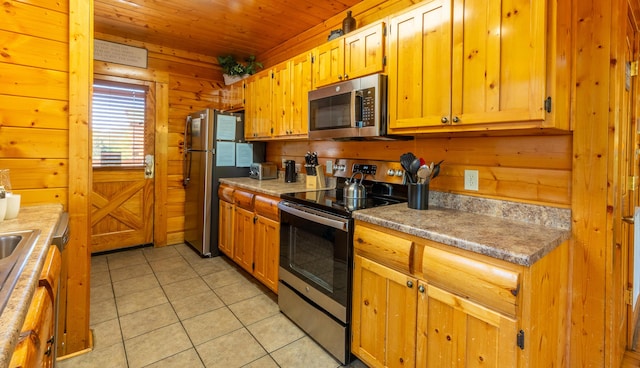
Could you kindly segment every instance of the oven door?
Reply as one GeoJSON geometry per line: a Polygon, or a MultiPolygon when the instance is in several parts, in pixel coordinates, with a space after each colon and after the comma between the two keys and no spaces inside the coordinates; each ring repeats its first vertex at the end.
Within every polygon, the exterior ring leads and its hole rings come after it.
{"type": "Polygon", "coordinates": [[[352,249],[352,220],[288,202],[283,201],[278,205],[281,211],[280,262],[280,280],[317,305],[344,323],[348,322],[347,308],[350,302],[352,249]]]}

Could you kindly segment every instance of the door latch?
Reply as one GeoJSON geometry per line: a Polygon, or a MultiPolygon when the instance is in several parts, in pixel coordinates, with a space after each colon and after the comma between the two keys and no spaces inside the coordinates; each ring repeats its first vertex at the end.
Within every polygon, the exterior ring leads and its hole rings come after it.
{"type": "Polygon", "coordinates": [[[145,156],[145,173],[144,175],[145,179],[149,179],[154,177],[154,155],[149,154],[145,156]]]}

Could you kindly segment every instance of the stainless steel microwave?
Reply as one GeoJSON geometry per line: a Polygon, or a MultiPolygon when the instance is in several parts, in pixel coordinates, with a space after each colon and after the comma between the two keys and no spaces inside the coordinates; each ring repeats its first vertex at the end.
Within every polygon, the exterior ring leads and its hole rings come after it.
{"type": "Polygon", "coordinates": [[[309,92],[309,139],[330,139],[381,138],[387,135],[387,76],[380,74],[374,74],[341,82],[317,89],[309,92]]]}

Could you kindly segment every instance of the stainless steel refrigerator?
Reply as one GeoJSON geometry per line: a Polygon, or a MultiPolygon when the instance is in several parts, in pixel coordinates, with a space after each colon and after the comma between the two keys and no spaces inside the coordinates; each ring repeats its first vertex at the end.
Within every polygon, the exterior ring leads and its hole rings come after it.
{"type": "Polygon", "coordinates": [[[218,222],[219,208],[217,192],[220,178],[229,177],[248,177],[250,163],[255,162],[263,162],[265,155],[264,143],[260,142],[248,143],[244,141],[244,113],[229,113],[208,109],[188,115],[185,125],[185,144],[183,165],[184,175],[183,183],[185,190],[185,213],[184,232],[185,242],[204,257],[219,256],[218,243],[218,222]]]}

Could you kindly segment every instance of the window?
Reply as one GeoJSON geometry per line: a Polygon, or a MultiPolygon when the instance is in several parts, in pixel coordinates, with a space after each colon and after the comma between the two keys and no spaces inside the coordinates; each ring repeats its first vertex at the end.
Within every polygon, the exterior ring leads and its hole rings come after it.
{"type": "Polygon", "coordinates": [[[139,86],[99,81],[94,84],[92,115],[93,167],[138,167],[144,165],[145,112],[146,88],[139,86]]]}

